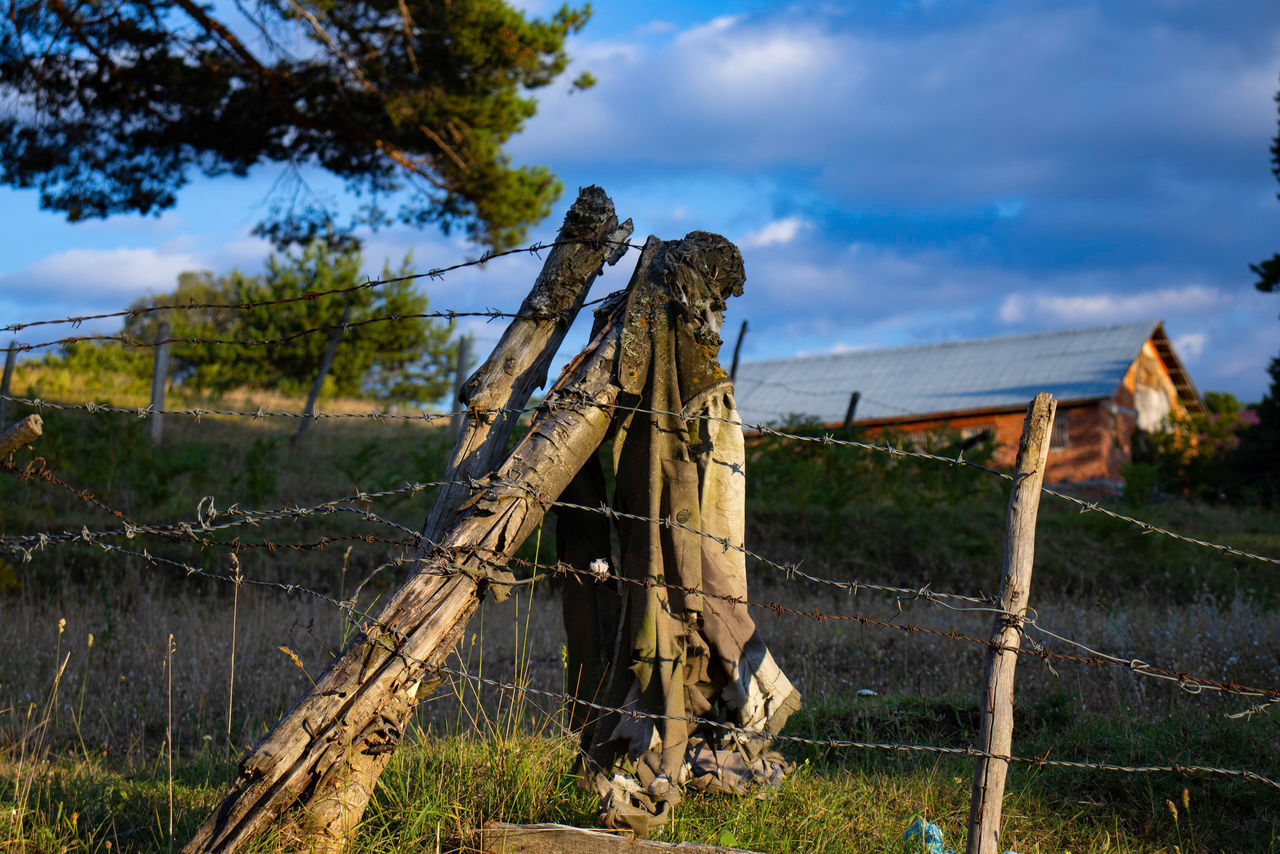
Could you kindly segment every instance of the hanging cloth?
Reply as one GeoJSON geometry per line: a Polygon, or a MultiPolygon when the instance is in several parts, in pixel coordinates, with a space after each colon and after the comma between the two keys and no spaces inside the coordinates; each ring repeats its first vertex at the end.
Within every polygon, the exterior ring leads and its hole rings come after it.
{"type": "MultiPolygon", "coordinates": [[[[616,376],[626,395],[615,419],[612,460],[620,562],[613,581],[578,581],[564,601],[572,685],[579,699],[642,713],[638,716],[574,706],[573,721],[583,726],[583,771],[600,797],[602,823],[647,835],[666,821],[683,785],[732,792],[781,779],[786,763],[766,747],[800,703],[799,695],[774,661],[748,612],[744,553],[745,461],[743,438],[729,379],[717,361],[725,299],[742,293],[742,262],[736,247],[720,236],[695,231],[680,242],[648,241],[628,293],[616,376]],[[724,722],[734,730],[694,723],[691,718],[724,722]]],[[[601,565],[607,529],[578,515],[558,528],[563,560],[578,568],[601,565]]],[[[579,503],[603,502],[603,472],[593,464],[569,488],[579,503]]]]}

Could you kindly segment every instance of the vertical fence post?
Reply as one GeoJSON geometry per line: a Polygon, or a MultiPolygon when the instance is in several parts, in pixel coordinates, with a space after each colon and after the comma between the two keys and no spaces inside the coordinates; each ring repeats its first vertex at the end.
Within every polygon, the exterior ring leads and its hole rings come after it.
{"type": "Polygon", "coordinates": [[[332,331],[321,361],[318,372],[311,388],[298,429],[291,441],[294,448],[299,445],[314,417],[314,410],[325,379],[332,365],[340,339],[345,331],[352,312],[352,305],[348,302],[339,321],[332,331]]]}
{"type": "Polygon", "coordinates": [[[736,382],[736,375],[738,367],[740,353],[744,337],[748,329],[748,321],[744,319],[742,322],[735,346],[733,352],[730,373],[731,382],[736,382]]]}
{"type": "Polygon", "coordinates": [[[848,431],[852,428],[860,398],[860,391],[855,391],[851,394],[842,428],[844,431],[848,431]]]}
{"type": "Polygon", "coordinates": [[[9,404],[7,397],[11,395],[11,389],[12,377],[14,369],[18,342],[16,338],[11,341],[10,346],[6,352],[3,374],[0,380],[0,431],[6,426],[8,419],[8,410],[9,404]]]}
{"type": "Polygon", "coordinates": [[[453,412],[450,424],[451,435],[455,437],[460,433],[466,405],[462,398],[470,361],[470,355],[471,339],[469,335],[462,335],[458,342],[453,401],[453,412]]]}
{"type": "Polygon", "coordinates": [[[171,334],[171,326],[168,320],[161,320],[158,325],[156,338],[151,395],[151,412],[149,420],[149,432],[152,440],[157,443],[161,440],[163,425],[163,411],[165,404],[165,395],[169,369],[169,345],[167,341],[171,334]]]}
{"type": "Polygon", "coordinates": [[[980,699],[981,713],[977,748],[985,754],[977,759],[972,791],[966,854],[998,854],[1003,792],[1009,764],[1005,757],[1011,755],[1013,712],[1014,675],[1033,568],[1036,522],[1056,403],[1048,393],[1041,393],[1030,403],[1019,445],[1008,510],[1000,599],[1004,614],[997,616],[993,627],[992,642],[980,699]]]}

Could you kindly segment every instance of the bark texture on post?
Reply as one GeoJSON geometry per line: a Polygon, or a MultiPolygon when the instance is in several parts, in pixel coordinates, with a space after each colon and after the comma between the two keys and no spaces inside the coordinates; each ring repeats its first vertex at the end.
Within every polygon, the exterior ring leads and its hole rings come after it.
{"type": "MultiPolygon", "coordinates": [[[[1056,404],[1050,394],[1040,393],[1029,406],[1018,450],[1008,511],[1000,600],[1005,614],[997,617],[993,628],[991,649],[982,692],[978,749],[998,757],[1011,756],[1014,677],[1034,563],[1035,529],[1056,404]]],[[[972,791],[966,854],[998,854],[1003,795],[1009,760],[981,756],[977,761],[972,791]]]]}
{"type": "Polygon", "coordinates": [[[0,459],[7,457],[11,453],[42,435],[43,425],[41,416],[33,413],[15,424],[0,435],[0,459]]]}
{"type": "MultiPolygon", "coordinates": [[[[549,365],[604,263],[614,264],[622,257],[633,228],[630,218],[619,225],[610,199],[600,187],[590,186],[581,190],[577,201],[569,210],[539,277],[490,356],[463,385],[458,397],[466,403],[461,429],[448,464],[449,480],[463,481],[489,473],[501,458],[519,416],[515,413],[494,410],[523,410],[533,392],[545,383],[549,365]]],[[[424,537],[434,542],[447,528],[448,520],[470,493],[465,486],[442,486],[424,528],[424,537]]]]}
{"type": "Polygon", "coordinates": [[[556,496],[602,442],[618,387],[612,383],[618,331],[612,328],[577,366],[563,392],[573,408],[553,409],[535,423],[501,468],[477,488],[457,524],[373,621],[365,626],[343,655],[243,762],[233,790],[183,850],[232,852],[239,850],[287,808],[299,806],[297,829],[314,851],[341,850],[352,822],[352,801],[367,802],[379,774],[405,733],[402,725],[421,695],[433,688],[433,668],[443,661],[477,608],[488,576],[505,562],[541,520],[545,508],[531,496],[556,496]]]}
{"type": "MultiPolygon", "coordinates": [[[[519,314],[471,383],[483,373],[484,409],[522,410],[534,389],[545,384],[547,366],[577,314],[603,264],[621,258],[616,242],[631,235],[631,220],[619,227],[612,202],[600,187],[586,187],[568,212],[557,240],[567,245],[554,247],[519,314]]],[[[350,762],[332,764],[315,788],[325,794],[307,811],[306,826],[318,839],[344,840],[361,820],[375,781],[390,759],[391,750],[362,757],[360,775],[352,775],[350,762]]],[[[463,411],[451,419],[457,442],[441,480],[462,484],[490,473],[500,465],[515,420],[496,422],[489,412],[473,418],[463,411]]],[[[424,539],[431,544],[439,542],[459,519],[461,504],[475,492],[466,485],[440,487],[424,530],[424,539]]],[[[406,732],[414,703],[397,703],[380,713],[389,731],[406,732]]],[[[469,337],[460,342],[458,368],[460,375],[467,365],[469,337]]],[[[463,374],[457,382],[459,399],[466,384],[463,374]]],[[[341,843],[329,842],[332,849],[341,843]]]]}
{"type": "MultiPolygon", "coordinates": [[[[444,659],[479,602],[476,579],[485,567],[484,552],[457,563],[442,547],[379,614],[376,625],[366,626],[317,686],[292,709],[246,759],[232,791],[183,851],[237,851],[294,803],[300,807],[295,830],[309,836],[315,850],[340,850],[362,816],[377,779],[405,731],[414,706],[430,666],[444,659]]],[[[526,302],[547,306],[537,318],[531,310],[513,323],[486,364],[498,366],[486,376],[486,406],[522,408],[532,390],[545,381],[545,370],[602,264],[614,255],[614,246],[601,244],[555,247],[526,302]]],[[[511,427],[495,435],[495,419],[467,417],[444,480],[469,480],[492,472],[501,461],[511,427]]],[[[620,233],[611,201],[598,187],[584,189],[567,215],[559,239],[593,241],[620,233]]],[[[460,505],[477,492],[465,486],[439,492],[425,534],[435,544],[465,516],[479,525],[488,517],[481,500],[463,512],[460,505]]],[[[522,444],[521,459],[528,459],[530,448],[547,442],[534,430],[522,444]]],[[[481,543],[474,524],[463,532],[471,547],[481,543]]],[[[594,389],[570,383],[581,394],[594,389]]],[[[598,442],[590,430],[585,440],[598,442]]],[[[566,464],[558,458],[543,464],[566,464]]]]}

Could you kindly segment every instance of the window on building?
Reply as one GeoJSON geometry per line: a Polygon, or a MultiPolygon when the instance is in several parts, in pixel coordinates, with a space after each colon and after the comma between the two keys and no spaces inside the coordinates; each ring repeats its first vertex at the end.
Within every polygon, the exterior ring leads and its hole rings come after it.
{"type": "Polygon", "coordinates": [[[1068,414],[1060,410],[1056,414],[1053,424],[1050,442],[1050,448],[1064,448],[1068,446],[1069,431],[1068,414]]]}

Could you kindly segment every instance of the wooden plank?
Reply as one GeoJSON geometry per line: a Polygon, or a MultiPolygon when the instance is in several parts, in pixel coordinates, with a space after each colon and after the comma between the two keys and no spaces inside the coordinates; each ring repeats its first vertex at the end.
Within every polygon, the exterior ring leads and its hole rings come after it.
{"type": "Polygon", "coordinates": [[[1048,393],[1040,393],[1029,406],[1020,441],[1008,510],[1000,600],[1005,613],[996,618],[991,638],[992,644],[980,698],[981,714],[977,748],[990,756],[978,758],[973,783],[966,854],[998,854],[1003,795],[1009,762],[1001,758],[1011,755],[1013,720],[1014,676],[1034,563],[1035,528],[1056,403],[1048,393]]]}
{"type": "Polygon", "coordinates": [[[557,824],[519,825],[493,822],[476,831],[472,845],[485,854],[659,854],[666,851],[675,854],[759,854],[743,849],[687,842],[671,843],[634,839],[629,832],[592,830],[557,824]]]}

